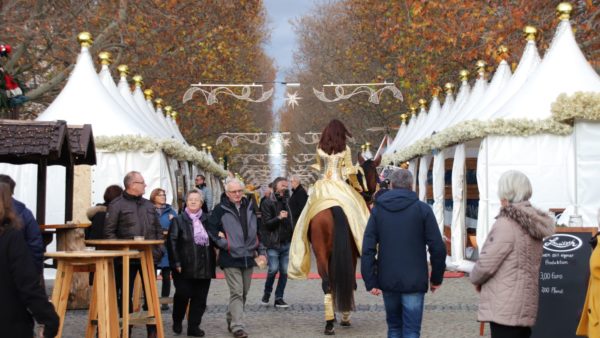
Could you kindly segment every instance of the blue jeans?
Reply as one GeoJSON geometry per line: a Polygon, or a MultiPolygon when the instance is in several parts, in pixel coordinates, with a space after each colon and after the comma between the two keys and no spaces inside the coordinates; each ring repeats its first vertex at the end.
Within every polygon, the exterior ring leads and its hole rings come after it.
{"type": "Polygon", "coordinates": [[[283,299],[284,290],[287,282],[287,270],[289,257],[290,242],[279,245],[281,247],[277,249],[267,249],[268,261],[268,275],[265,283],[264,294],[271,294],[277,272],[281,273],[280,274],[275,293],[275,299],[283,299]]]}
{"type": "Polygon", "coordinates": [[[386,313],[386,320],[388,327],[388,338],[419,338],[420,334],[424,302],[424,293],[410,293],[390,292],[383,292],[383,297],[386,313]]]}

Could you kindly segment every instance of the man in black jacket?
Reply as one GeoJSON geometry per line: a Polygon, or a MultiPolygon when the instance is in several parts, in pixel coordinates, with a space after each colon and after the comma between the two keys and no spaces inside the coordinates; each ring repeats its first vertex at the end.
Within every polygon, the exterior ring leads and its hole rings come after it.
{"type": "Polygon", "coordinates": [[[424,295],[428,289],[434,293],[441,285],[445,268],[446,249],[435,218],[430,206],[420,201],[412,190],[413,177],[409,170],[399,169],[390,175],[391,189],[376,200],[364,234],[361,261],[361,270],[366,289],[373,295],[383,294],[389,336],[405,336],[418,337],[420,333],[423,308],[424,295]],[[431,273],[429,278],[426,248],[430,253],[431,273]]]}
{"type": "Polygon", "coordinates": [[[289,200],[289,205],[291,212],[293,221],[295,225],[303,209],[306,204],[308,197],[308,195],[305,189],[302,185],[299,177],[295,175],[291,177],[292,194],[289,200]]]}
{"type": "MultiPolygon", "coordinates": [[[[110,204],[107,211],[104,231],[105,239],[132,239],[136,236],[142,236],[146,239],[163,239],[162,228],[154,206],[151,202],[143,197],[146,185],[144,179],[140,173],[136,171],[131,171],[124,178],[124,184],[125,190],[122,195],[114,199],[110,204]]],[[[132,261],[130,268],[130,304],[129,309],[132,310],[133,306],[131,300],[134,281],[137,273],[141,271],[141,266],[138,261],[132,261]]],[[[115,274],[119,308],[120,312],[122,302],[120,298],[122,286],[122,267],[118,260],[115,274]]],[[[156,246],[153,250],[153,257],[156,264],[161,259],[163,252],[162,246],[156,246]]],[[[156,337],[156,325],[147,325],[148,337],[156,337]]]]}
{"type": "Polygon", "coordinates": [[[258,233],[257,218],[251,203],[244,196],[244,187],[238,179],[229,179],[225,185],[225,193],[222,197],[220,202],[213,210],[207,222],[208,233],[220,250],[217,263],[224,272],[226,281],[230,291],[229,304],[226,319],[229,331],[237,338],[243,338],[248,336],[243,322],[244,316],[244,307],[251,282],[253,269],[257,264],[257,260],[261,265],[266,264],[265,248],[260,244],[258,233]]]}
{"type": "Polygon", "coordinates": [[[289,254],[290,244],[293,232],[293,217],[288,204],[289,198],[288,181],[282,177],[277,177],[272,184],[274,192],[269,198],[265,199],[261,206],[262,222],[261,237],[264,244],[267,248],[268,260],[268,275],[265,282],[264,293],[261,301],[263,305],[268,305],[273,286],[277,272],[279,272],[279,278],[276,289],[274,305],[278,308],[285,308],[289,307],[283,299],[284,290],[287,282],[287,269],[289,258],[289,254]]]}

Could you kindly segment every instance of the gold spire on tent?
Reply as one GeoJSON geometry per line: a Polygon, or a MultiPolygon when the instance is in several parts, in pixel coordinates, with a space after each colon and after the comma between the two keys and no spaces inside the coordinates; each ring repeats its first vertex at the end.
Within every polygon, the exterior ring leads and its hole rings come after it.
{"type": "Polygon", "coordinates": [[[110,65],[112,62],[112,55],[111,53],[107,51],[103,51],[98,54],[98,58],[100,61],[101,65],[110,65]]]}
{"type": "Polygon", "coordinates": [[[80,43],[81,47],[91,47],[91,46],[93,42],[92,34],[88,32],[82,32],[80,33],[79,33],[77,38],[79,43],[80,43]]]}
{"type": "Polygon", "coordinates": [[[123,64],[122,64],[118,66],[117,69],[118,70],[121,77],[125,77],[126,78],[129,73],[129,67],[127,65],[123,64]]]}

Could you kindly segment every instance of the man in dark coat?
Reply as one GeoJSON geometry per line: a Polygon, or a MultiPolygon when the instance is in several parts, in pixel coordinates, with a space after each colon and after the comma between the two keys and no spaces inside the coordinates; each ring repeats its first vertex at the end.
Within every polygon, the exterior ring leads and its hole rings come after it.
{"type": "MultiPolygon", "coordinates": [[[[43,269],[44,253],[45,249],[40,229],[36,220],[31,211],[27,208],[25,204],[17,200],[13,197],[12,199],[13,203],[13,208],[18,216],[20,217],[22,224],[21,230],[30,252],[33,258],[36,269],[41,276],[43,273],[43,269]]],[[[14,195],[14,190],[16,186],[16,182],[8,175],[0,174],[0,182],[8,184],[11,190],[11,194],[14,195]]]]}
{"type": "Polygon", "coordinates": [[[418,200],[417,196],[412,190],[413,177],[409,170],[399,168],[389,176],[392,189],[379,197],[376,201],[364,233],[361,261],[361,270],[366,289],[374,295],[383,294],[389,336],[400,336],[410,334],[418,337],[420,333],[423,310],[424,295],[429,288],[434,293],[441,285],[445,268],[446,249],[435,218],[430,206],[418,200]],[[431,277],[428,276],[426,248],[429,252],[431,265],[431,277]]]}
{"type": "MultiPolygon", "coordinates": [[[[132,239],[136,236],[142,236],[146,239],[163,239],[163,234],[158,215],[153,204],[148,200],[143,197],[146,185],[144,179],[140,173],[136,171],[131,171],[124,177],[124,183],[125,190],[122,195],[116,198],[110,203],[106,216],[106,221],[104,229],[104,234],[106,239],[132,239]]],[[[122,267],[117,261],[117,266],[115,270],[119,308],[121,307],[120,292],[122,288],[122,267]]],[[[132,261],[130,268],[130,290],[133,291],[133,285],[137,273],[141,271],[141,266],[138,261],[132,261]]],[[[163,252],[162,246],[156,246],[153,250],[155,264],[161,259],[163,252]]],[[[156,337],[156,325],[147,325],[148,337],[156,337]]],[[[129,310],[133,308],[131,300],[133,292],[129,292],[130,302],[129,310]]]]}
{"type": "Polygon", "coordinates": [[[287,272],[290,245],[293,232],[293,219],[289,204],[289,198],[288,181],[282,177],[277,177],[272,184],[274,190],[273,194],[262,203],[261,208],[262,219],[261,238],[263,244],[267,247],[268,261],[268,274],[265,282],[264,293],[261,301],[263,305],[268,305],[277,273],[279,272],[279,278],[275,292],[274,306],[278,308],[286,308],[290,306],[283,300],[283,296],[288,277],[287,272]]]}
{"type": "Polygon", "coordinates": [[[259,241],[257,218],[251,203],[244,196],[244,187],[238,179],[229,179],[225,185],[225,193],[220,202],[213,210],[207,222],[207,229],[210,236],[220,250],[217,263],[224,272],[226,281],[230,291],[229,304],[226,319],[229,331],[237,338],[243,338],[248,336],[243,322],[244,316],[244,307],[251,282],[253,269],[259,260],[261,265],[266,264],[265,249],[259,241]]]}
{"type": "Polygon", "coordinates": [[[289,200],[289,205],[292,215],[294,226],[297,221],[303,209],[306,204],[308,197],[308,195],[305,189],[302,185],[299,177],[295,175],[291,177],[292,194],[289,200]]]}

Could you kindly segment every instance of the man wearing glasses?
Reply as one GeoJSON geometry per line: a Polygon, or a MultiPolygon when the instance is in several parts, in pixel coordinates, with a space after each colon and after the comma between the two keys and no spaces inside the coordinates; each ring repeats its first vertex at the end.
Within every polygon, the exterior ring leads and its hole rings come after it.
{"type": "Polygon", "coordinates": [[[218,264],[224,272],[230,295],[228,311],[226,317],[228,329],[237,338],[248,337],[243,321],[244,317],[244,306],[250,286],[253,269],[257,264],[266,265],[266,250],[258,240],[257,217],[251,203],[244,195],[244,187],[238,179],[229,179],[225,185],[225,195],[221,197],[221,202],[214,208],[207,225],[210,237],[220,249],[218,260],[218,264]]]}
{"type": "MultiPolygon", "coordinates": [[[[146,186],[144,179],[140,173],[136,171],[131,171],[125,177],[123,182],[125,189],[121,196],[114,199],[109,205],[106,217],[104,233],[106,239],[132,239],[136,236],[142,236],[146,239],[163,239],[162,230],[158,216],[155,210],[155,206],[148,200],[143,197],[146,186]]],[[[140,261],[132,261],[130,265],[130,303],[129,310],[133,308],[131,300],[134,280],[136,275],[141,269],[140,261]]],[[[117,265],[115,269],[119,309],[121,311],[121,302],[120,298],[122,286],[122,267],[120,261],[116,261],[117,265]]],[[[153,251],[154,260],[155,264],[159,262],[163,253],[161,246],[156,246],[153,251]]],[[[156,325],[148,325],[147,328],[148,337],[156,337],[156,325]]]]}

